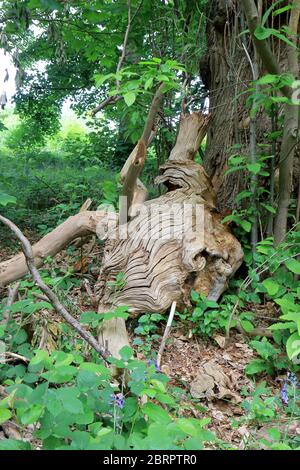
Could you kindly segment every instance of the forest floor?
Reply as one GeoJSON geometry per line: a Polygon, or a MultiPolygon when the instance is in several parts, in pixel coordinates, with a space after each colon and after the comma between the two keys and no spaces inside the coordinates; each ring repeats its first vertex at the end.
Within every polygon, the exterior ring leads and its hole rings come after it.
{"type": "MultiPolygon", "coordinates": [[[[229,341],[225,341],[225,337],[221,333],[213,338],[204,338],[193,335],[184,322],[176,321],[173,326],[165,348],[162,360],[161,369],[170,379],[170,386],[174,387],[180,397],[180,401],[184,415],[197,418],[210,417],[211,421],[208,427],[213,432],[223,441],[229,443],[235,448],[245,449],[249,440],[268,437],[263,425],[258,426],[250,421],[237,423],[246,413],[242,405],[245,397],[255,390],[255,383],[245,375],[245,367],[255,356],[255,352],[248,345],[249,339],[235,330],[231,330],[229,341]]],[[[101,256],[102,248],[97,245],[86,256],[82,252],[78,258],[79,249],[76,254],[64,251],[55,257],[54,265],[64,271],[73,267],[80,280],[84,274],[88,277],[93,288],[92,278],[96,279],[97,271],[92,276],[87,273],[88,266],[99,266],[97,261],[101,256]]],[[[32,315],[31,327],[35,334],[34,343],[40,348],[44,348],[50,351],[59,347],[58,323],[62,320],[53,312],[44,312],[47,316],[47,320],[40,329],[40,334],[36,337],[37,327],[41,322],[40,313],[32,315]]],[[[93,310],[93,305],[81,281],[77,286],[71,287],[67,294],[68,300],[83,312],[93,310]]],[[[276,377],[266,376],[267,385],[273,389],[275,395],[279,395],[282,384],[282,377],[276,377]]],[[[1,248],[0,259],[7,259],[14,253],[10,247],[1,248]]],[[[292,433],[300,434],[300,422],[291,422],[290,426],[292,433]]],[[[154,353],[158,351],[161,338],[153,340],[151,347],[154,353]]],[[[129,322],[129,334],[131,343],[135,337],[134,329],[129,322]]],[[[141,360],[148,360],[143,351],[137,351],[137,357],[141,360]]],[[[164,329],[164,325],[160,325],[159,332],[162,336],[164,329]]],[[[6,293],[4,288],[0,294],[5,297],[6,293]]]]}

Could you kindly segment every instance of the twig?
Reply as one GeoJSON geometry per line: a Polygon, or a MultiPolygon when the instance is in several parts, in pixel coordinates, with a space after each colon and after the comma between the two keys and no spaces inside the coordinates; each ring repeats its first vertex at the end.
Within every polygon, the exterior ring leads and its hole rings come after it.
{"type": "MultiPolygon", "coordinates": [[[[128,0],[128,20],[123,43],[122,48],[122,52],[118,62],[116,70],[117,75],[120,71],[126,56],[126,50],[128,42],[129,35],[132,23],[133,20],[140,8],[142,1],[140,4],[134,16],[131,18],[131,0],[128,0]]],[[[92,111],[92,116],[94,116],[100,111],[110,104],[114,104],[123,97],[115,94],[114,96],[109,96],[92,111]]],[[[118,91],[120,87],[120,80],[116,77],[116,87],[118,91]]]]}
{"type": "Polygon", "coordinates": [[[21,243],[23,252],[25,257],[29,272],[30,272],[35,282],[41,290],[47,297],[57,313],[63,317],[66,322],[70,324],[87,343],[98,352],[105,361],[110,354],[110,353],[103,348],[89,332],[85,330],[75,318],[73,318],[61,303],[58,298],[50,288],[45,284],[40,275],[38,270],[34,264],[33,254],[31,244],[18,227],[8,219],[0,215],[0,221],[4,223],[14,233],[21,243]]]}
{"type": "Polygon", "coordinates": [[[176,303],[177,302],[173,301],[168,319],[167,323],[162,340],[157,356],[157,364],[159,368],[160,366],[162,357],[165,347],[171,328],[176,308],[176,303]]]}
{"type": "Polygon", "coordinates": [[[30,362],[30,359],[26,358],[27,357],[15,353],[9,352],[2,352],[4,353],[0,353],[0,358],[7,357],[15,359],[18,359],[22,361],[27,363],[30,362]]]}
{"type": "Polygon", "coordinates": [[[9,321],[10,317],[10,308],[14,302],[18,293],[19,288],[20,286],[20,282],[18,282],[12,287],[8,286],[8,297],[5,309],[4,310],[3,320],[0,323],[1,324],[5,324],[9,321]]]}
{"type": "Polygon", "coordinates": [[[239,319],[237,319],[237,323],[236,328],[241,334],[252,337],[259,336],[266,336],[264,337],[272,338],[273,336],[272,331],[267,329],[268,328],[259,328],[259,327],[247,332],[242,326],[239,319]]]}
{"type": "Polygon", "coordinates": [[[91,114],[92,114],[93,117],[99,112],[103,109],[110,104],[114,104],[120,100],[122,99],[122,97],[118,95],[116,96],[110,96],[108,97],[103,101],[95,108],[94,109],[91,114]]]}

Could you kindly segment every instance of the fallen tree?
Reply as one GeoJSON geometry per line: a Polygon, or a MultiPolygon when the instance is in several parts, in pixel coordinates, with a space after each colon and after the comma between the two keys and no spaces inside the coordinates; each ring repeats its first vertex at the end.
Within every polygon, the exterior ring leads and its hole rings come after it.
{"type": "MultiPolygon", "coordinates": [[[[222,224],[222,218],[216,209],[216,195],[211,183],[202,166],[193,160],[206,133],[209,117],[198,113],[182,114],[176,143],[167,162],[161,166],[155,183],[165,185],[166,193],[154,200],[146,201],[147,190],[139,179],[145,160],[147,147],[151,141],[151,136],[154,131],[154,121],[161,105],[163,94],[160,86],[153,100],[142,137],[125,164],[121,174],[124,187],[124,199],[128,206],[121,204],[120,215],[101,211],[85,211],[71,217],[33,246],[33,258],[35,266],[39,267],[49,255],[53,256],[75,239],[97,233],[105,234],[106,242],[101,270],[96,286],[99,314],[104,314],[121,305],[126,305],[133,316],[143,312],[166,312],[174,301],[178,306],[189,305],[191,289],[204,293],[211,299],[217,300],[226,288],[228,282],[242,262],[243,254],[240,244],[226,225],[222,224]],[[121,286],[115,285],[118,273],[122,273],[124,281],[121,286]]],[[[103,322],[99,340],[102,347],[117,356],[120,348],[129,343],[124,318],[114,318],[103,322]]],[[[20,254],[0,264],[0,285],[4,286],[23,276],[27,270],[24,254],[20,254]]]]}

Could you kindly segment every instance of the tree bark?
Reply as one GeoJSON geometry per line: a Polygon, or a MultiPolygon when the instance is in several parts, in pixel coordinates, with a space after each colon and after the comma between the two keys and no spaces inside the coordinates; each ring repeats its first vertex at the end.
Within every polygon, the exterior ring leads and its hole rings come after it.
{"type": "MultiPolygon", "coordinates": [[[[243,18],[239,10],[239,5],[237,1],[213,0],[208,3],[207,10],[208,21],[207,26],[207,53],[200,62],[200,75],[208,93],[209,99],[209,110],[211,117],[207,135],[207,142],[203,164],[206,171],[211,179],[217,193],[218,209],[223,210],[232,209],[235,204],[234,200],[242,186],[243,180],[241,172],[233,173],[228,176],[224,175],[228,167],[228,158],[234,153],[247,151],[249,140],[249,126],[248,117],[249,113],[245,106],[246,97],[244,93],[248,88],[252,79],[251,69],[243,47],[244,38],[240,35],[242,30],[246,29],[243,23],[243,18]]],[[[251,49],[246,41],[247,50],[251,49]]]]}
{"type": "MultiPolygon", "coordinates": [[[[280,155],[279,170],[279,185],[278,206],[274,229],[274,240],[276,245],[283,241],[287,231],[288,211],[290,203],[293,178],[293,170],[295,150],[297,142],[299,130],[299,105],[287,103],[285,107],[285,115],[283,139],[280,155]]],[[[288,46],[287,53],[289,70],[297,80],[299,73],[298,50],[297,48],[299,20],[300,14],[300,0],[294,0],[289,25],[289,30],[291,34],[290,40],[295,44],[295,47],[288,46]]]]}

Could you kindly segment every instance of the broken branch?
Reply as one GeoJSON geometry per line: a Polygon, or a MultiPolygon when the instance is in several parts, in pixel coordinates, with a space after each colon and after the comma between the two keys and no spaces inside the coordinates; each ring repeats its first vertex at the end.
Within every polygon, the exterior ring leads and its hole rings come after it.
{"type": "Polygon", "coordinates": [[[34,254],[30,242],[16,225],[8,219],[0,215],[0,221],[4,223],[16,236],[21,243],[23,252],[25,257],[29,272],[31,273],[33,279],[36,284],[46,296],[51,304],[59,315],[63,317],[66,322],[71,325],[84,340],[94,349],[95,349],[104,360],[110,355],[108,351],[100,345],[92,335],[82,327],[80,323],[74,318],[69,313],[61,303],[58,298],[50,288],[44,283],[34,262],[34,254]]]}

